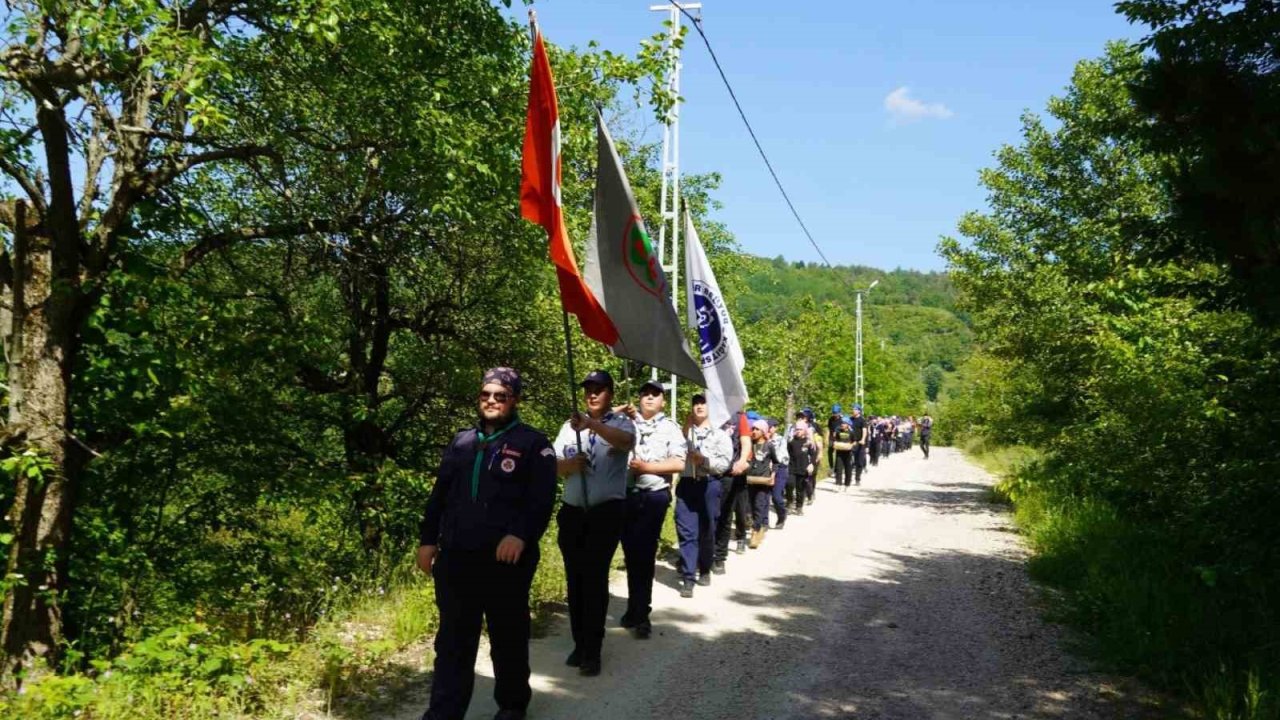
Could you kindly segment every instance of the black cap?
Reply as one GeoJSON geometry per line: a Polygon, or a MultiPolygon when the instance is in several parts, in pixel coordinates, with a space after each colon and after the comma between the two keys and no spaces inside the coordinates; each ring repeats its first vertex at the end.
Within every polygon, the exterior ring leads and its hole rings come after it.
{"type": "Polygon", "coordinates": [[[637,392],[640,396],[646,394],[646,391],[651,390],[661,394],[666,391],[661,383],[655,380],[649,380],[640,386],[637,392]]]}
{"type": "Polygon", "coordinates": [[[702,404],[706,404],[707,400],[706,395],[702,393],[697,393],[691,396],[691,404],[695,405],[702,404]]]}
{"type": "Polygon", "coordinates": [[[611,375],[606,371],[602,369],[597,369],[588,373],[580,384],[580,386],[594,385],[598,385],[606,387],[612,391],[614,388],[614,381],[611,375]]]}

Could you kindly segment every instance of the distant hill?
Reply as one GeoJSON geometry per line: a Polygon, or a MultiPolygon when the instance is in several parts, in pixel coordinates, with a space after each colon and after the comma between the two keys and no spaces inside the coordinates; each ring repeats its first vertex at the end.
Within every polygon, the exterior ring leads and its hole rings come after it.
{"type": "MultiPolygon", "coordinates": [[[[956,292],[946,273],[897,269],[889,271],[863,266],[825,266],[811,263],[786,261],[782,256],[770,259],[746,255],[735,263],[740,282],[748,290],[736,301],[736,310],[745,322],[752,324],[789,317],[801,298],[809,296],[819,303],[833,302],[853,312],[856,304],[852,288],[865,288],[878,279],[878,285],[864,297],[864,318],[868,334],[893,347],[895,356],[910,366],[909,371],[918,376],[929,399],[934,399],[947,378],[971,352],[972,332],[964,315],[956,310],[956,292]]],[[[865,351],[874,352],[876,348],[868,345],[865,351]]]]}

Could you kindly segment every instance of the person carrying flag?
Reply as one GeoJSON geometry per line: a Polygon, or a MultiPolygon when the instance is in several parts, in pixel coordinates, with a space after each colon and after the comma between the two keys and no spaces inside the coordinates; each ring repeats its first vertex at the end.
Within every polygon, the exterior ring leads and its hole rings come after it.
{"type": "Polygon", "coordinates": [[[714,565],[715,531],[719,515],[722,490],[722,474],[729,470],[734,459],[732,442],[727,434],[711,424],[707,399],[704,394],[695,394],[691,399],[691,410],[685,424],[685,436],[688,444],[686,464],[676,489],[675,521],[680,553],[677,569],[680,575],[680,595],[686,598],[693,597],[695,585],[710,585],[714,565]]]}
{"type": "Polygon", "coordinates": [[[603,642],[608,605],[610,564],[620,542],[625,518],[629,453],[635,445],[635,426],[629,418],[611,411],[614,383],[610,374],[603,370],[593,370],[581,382],[587,413],[576,413],[562,426],[554,444],[558,472],[565,480],[561,509],[557,516],[558,531],[557,541],[565,563],[571,631],[575,648],[566,661],[583,675],[594,676],[601,672],[603,642]]]}

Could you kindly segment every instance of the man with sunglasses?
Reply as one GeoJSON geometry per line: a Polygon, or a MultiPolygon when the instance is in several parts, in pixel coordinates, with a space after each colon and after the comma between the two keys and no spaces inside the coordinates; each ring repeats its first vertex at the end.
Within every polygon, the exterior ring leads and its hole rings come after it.
{"type": "Polygon", "coordinates": [[[593,370],[581,382],[587,413],[574,413],[561,428],[554,444],[558,472],[565,480],[561,509],[557,516],[558,531],[557,541],[565,563],[571,631],[575,647],[565,663],[587,676],[599,675],[601,671],[602,649],[609,598],[610,566],[622,535],[626,506],[629,454],[635,445],[635,426],[626,416],[612,411],[614,380],[605,370],[593,370]]]}
{"type": "Polygon", "coordinates": [[[531,699],[529,656],[530,621],[529,606],[530,587],[539,559],[539,541],[549,524],[556,495],[556,455],[545,435],[520,422],[517,410],[523,385],[517,371],[502,366],[485,372],[478,398],[478,425],[458,432],[445,450],[420,528],[419,567],[433,576],[440,623],[435,640],[434,676],[429,706],[423,720],[463,720],[474,689],[474,670],[482,623],[488,627],[495,678],[494,696],[500,709],[494,720],[521,720],[531,699]]]}

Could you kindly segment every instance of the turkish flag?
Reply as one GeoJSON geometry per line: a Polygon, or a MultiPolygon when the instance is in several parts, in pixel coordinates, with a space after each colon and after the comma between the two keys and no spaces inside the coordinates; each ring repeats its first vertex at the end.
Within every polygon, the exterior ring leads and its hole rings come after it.
{"type": "Polygon", "coordinates": [[[560,132],[557,97],[552,73],[540,32],[535,34],[523,153],[521,191],[521,217],[545,227],[549,237],[551,259],[556,267],[563,309],[577,316],[583,333],[588,337],[611,347],[619,340],[618,332],[611,319],[580,275],[572,246],[569,241],[562,214],[560,182],[561,177],[560,132]]]}

